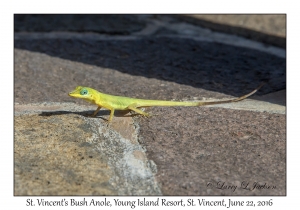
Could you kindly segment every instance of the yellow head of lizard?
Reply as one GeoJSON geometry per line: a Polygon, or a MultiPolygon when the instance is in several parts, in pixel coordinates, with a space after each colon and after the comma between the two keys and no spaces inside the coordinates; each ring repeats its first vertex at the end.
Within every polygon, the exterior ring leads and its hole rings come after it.
{"type": "Polygon", "coordinates": [[[95,103],[95,99],[94,95],[95,96],[94,92],[95,90],[91,88],[87,87],[77,86],[73,91],[69,93],[69,96],[76,98],[80,98],[85,100],[90,103],[95,103]]]}

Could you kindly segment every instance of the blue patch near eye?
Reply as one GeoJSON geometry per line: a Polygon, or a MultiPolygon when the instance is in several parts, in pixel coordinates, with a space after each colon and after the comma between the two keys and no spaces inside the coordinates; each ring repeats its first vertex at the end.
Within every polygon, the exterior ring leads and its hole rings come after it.
{"type": "Polygon", "coordinates": [[[82,89],[80,93],[81,95],[85,95],[89,92],[85,89],[82,89]]]}

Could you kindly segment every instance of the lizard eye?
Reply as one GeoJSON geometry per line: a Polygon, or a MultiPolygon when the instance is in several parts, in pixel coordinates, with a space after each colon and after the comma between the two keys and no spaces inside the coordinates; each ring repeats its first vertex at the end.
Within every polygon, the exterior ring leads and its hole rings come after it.
{"type": "Polygon", "coordinates": [[[89,92],[85,89],[82,89],[80,92],[81,95],[85,95],[89,92]]]}

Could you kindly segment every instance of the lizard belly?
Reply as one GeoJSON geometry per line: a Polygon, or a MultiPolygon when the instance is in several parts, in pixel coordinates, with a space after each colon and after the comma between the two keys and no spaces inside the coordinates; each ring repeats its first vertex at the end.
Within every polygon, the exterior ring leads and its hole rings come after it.
{"type": "Polygon", "coordinates": [[[118,101],[110,101],[108,102],[103,102],[98,104],[98,105],[107,109],[123,110],[127,110],[128,104],[129,103],[125,103],[118,101]]]}

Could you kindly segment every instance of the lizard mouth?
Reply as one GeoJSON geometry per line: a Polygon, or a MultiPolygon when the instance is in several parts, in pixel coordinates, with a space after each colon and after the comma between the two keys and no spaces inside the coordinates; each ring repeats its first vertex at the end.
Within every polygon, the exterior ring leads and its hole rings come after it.
{"type": "Polygon", "coordinates": [[[69,96],[74,97],[75,97],[74,93],[73,92],[69,92],[71,93],[68,93],[69,96]]]}

